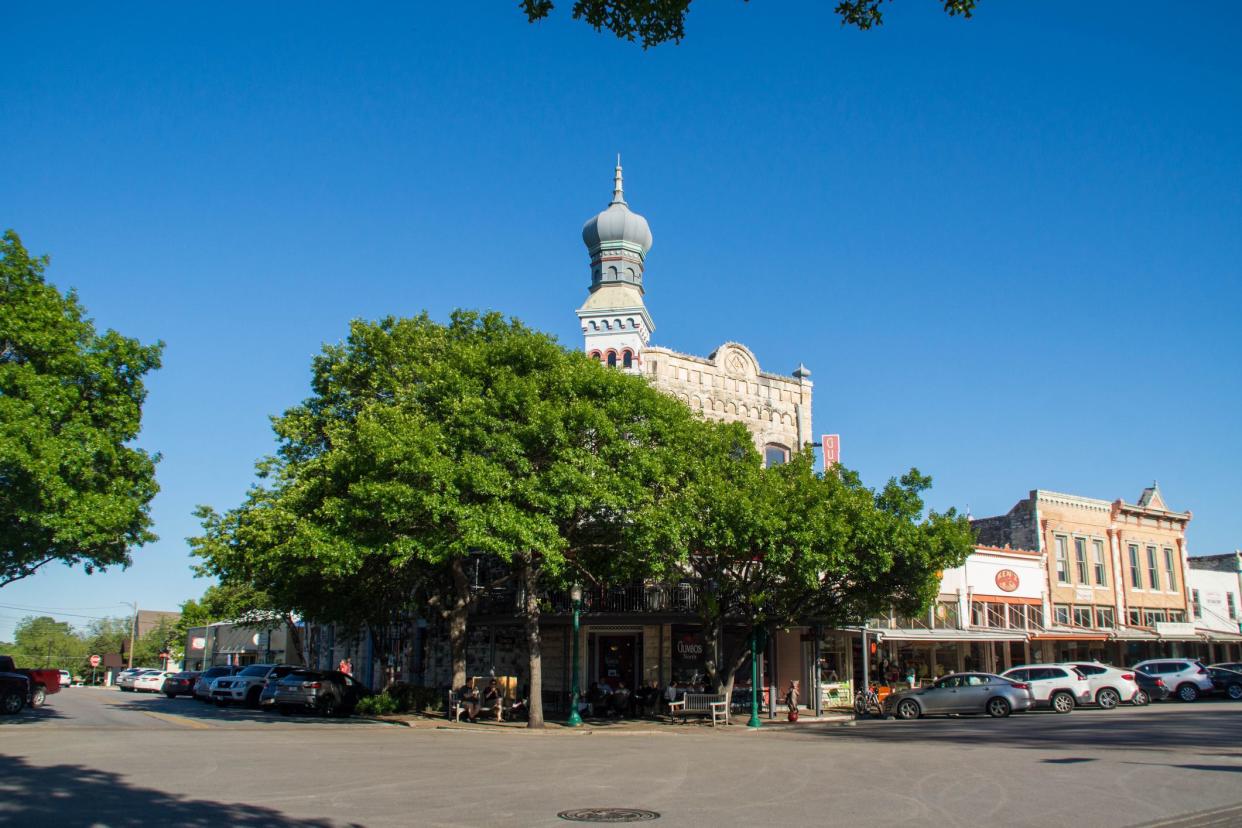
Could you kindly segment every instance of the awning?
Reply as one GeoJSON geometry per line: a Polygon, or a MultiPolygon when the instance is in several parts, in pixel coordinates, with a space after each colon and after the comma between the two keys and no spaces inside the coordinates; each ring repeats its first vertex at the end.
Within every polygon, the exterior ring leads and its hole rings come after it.
{"type": "Polygon", "coordinates": [[[1133,628],[1119,628],[1112,636],[1114,640],[1123,641],[1141,641],[1156,642],[1162,640],[1152,631],[1133,628]]]}
{"type": "Polygon", "coordinates": [[[1242,634],[1200,628],[1196,631],[1210,642],[1224,642],[1233,643],[1242,642],[1242,634]]]}
{"type": "Polygon", "coordinates": [[[1024,641],[1028,638],[1024,631],[1016,630],[948,629],[930,629],[910,628],[908,629],[895,629],[869,630],[869,632],[878,634],[879,640],[905,641],[934,643],[1008,641],[1024,641]]]}
{"type": "Polygon", "coordinates": [[[1086,631],[1070,628],[1050,627],[1038,632],[1033,632],[1030,637],[1032,641],[1048,640],[1081,641],[1108,641],[1108,636],[1105,632],[1086,631]]]}

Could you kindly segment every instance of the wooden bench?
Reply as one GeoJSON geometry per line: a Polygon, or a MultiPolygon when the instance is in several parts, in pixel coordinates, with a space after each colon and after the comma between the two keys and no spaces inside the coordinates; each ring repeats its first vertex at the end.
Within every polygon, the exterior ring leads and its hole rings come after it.
{"type": "Polygon", "coordinates": [[[679,699],[668,704],[670,719],[674,719],[680,713],[684,724],[688,719],[689,714],[693,714],[711,717],[713,728],[720,721],[727,725],[730,724],[729,717],[729,704],[725,694],[686,693],[679,699]]]}

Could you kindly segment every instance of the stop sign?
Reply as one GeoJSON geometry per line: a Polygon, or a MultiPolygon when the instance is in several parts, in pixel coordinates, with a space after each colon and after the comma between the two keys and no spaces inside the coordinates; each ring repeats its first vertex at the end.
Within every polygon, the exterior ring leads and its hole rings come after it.
{"type": "Polygon", "coordinates": [[[99,655],[90,655],[89,662],[92,667],[97,667],[100,663],[101,659],[99,655]]]}

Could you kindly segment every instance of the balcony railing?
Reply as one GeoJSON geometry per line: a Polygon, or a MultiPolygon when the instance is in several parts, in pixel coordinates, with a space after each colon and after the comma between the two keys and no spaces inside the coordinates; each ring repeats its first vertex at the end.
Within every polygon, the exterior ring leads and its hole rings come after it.
{"type": "MultiPolygon", "coordinates": [[[[584,588],[581,611],[584,615],[599,614],[693,614],[697,612],[697,596],[690,584],[642,584],[616,587],[584,588]]],[[[513,588],[495,590],[480,598],[478,606],[480,614],[507,614],[517,609],[517,593],[513,588]]],[[[568,590],[553,590],[545,597],[544,612],[551,614],[568,614],[573,610],[568,590]]]]}

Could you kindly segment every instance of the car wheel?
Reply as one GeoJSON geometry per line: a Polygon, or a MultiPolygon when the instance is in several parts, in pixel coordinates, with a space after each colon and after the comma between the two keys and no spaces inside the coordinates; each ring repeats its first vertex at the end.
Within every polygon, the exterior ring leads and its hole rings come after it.
{"type": "Polygon", "coordinates": [[[332,717],[337,713],[340,706],[336,699],[330,696],[322,696],[317,701],[316,708],[319,713],[326,717],[332,717]]]}
{"type": "Polygon", "coordinates": [[[247,693],[245,703],[248,708],[256,708],[259,706],[261,689],[256,687],[247,693]]]}
{"type": "Polygon", "coordinates": [[[0,696],[0,712],[10,715],[18,713],[23,707],[25,703],[24,699],[21,693],[16,691],[9,691],[0,696]]]}
{"type": "Polygon", "coordinates": [[[1011,707],[1008,701],[1001,697],[993,697],[988,702],[986,708],[989,715],[995,718],[1001,718],[1008,717],[1011,712],[1011,707]]]}
{"type": "Polygon", "coordinates": [[[31,706],[34,707],[42,706],[46,700],[46,691],[44,687],[40,686],[36,686],[32,692],[31,699],[31,706]]]}
{"type": "Polygon", "coordinates": [[[1186,683],[1179,686],[1177,692],[1178,698],[1184,702],[1195,702],[1199,696],[1199,689],[1193,684],[1186,683]]]}
{"type": "Polygon", "coordinates": [[[895,710],[895,714],[896,718],[904,720],[910,720],[919,718],[920,714],[920,709],[918,703],[910,699],[905,699],[898,704],[895,710]]]}
{"type": "Polygon", "coordinates": [[[1118,692],[1111,688],[1103,688],[1097,693],[1096,702],[1102,709],[1114,709],[1119,705],[1121,700],[1118,692]]]}
{"type": "Polygon", "coordinates": [[[176,695],[175,693],[165,693],[166,697],[169,699],[175,699],[176,695]]]}
{"type": "Polygon", "coordinates": [[[1233,700],[1242,700],[1242,684],[1231,684],[1226,687],[1226,692],[1229,698],[1233,700]]]}
{"type": "Polygon", "coordinates": [[[1151,700],[1147,691],[1140,689],[1136,693],[1132,700],[1132,704],[1135,706],[1145,706],[1149,704],[1151,700]]]}
{"type": "Polygon", "coordinates": [[[1074,709],[1075,705],[1073,697],[1069,693],[1061,691],[1053,694],[1050,700],[1050,706],[1056,713],[1063,714],[1068,714],[1074,709]]]}
{"type": "Polygon", "coordinates": [[[292,714],[293,710],[291,706],[287,704],[281,704],[276,707],[282,716],[288,716],[292,714]]]}

